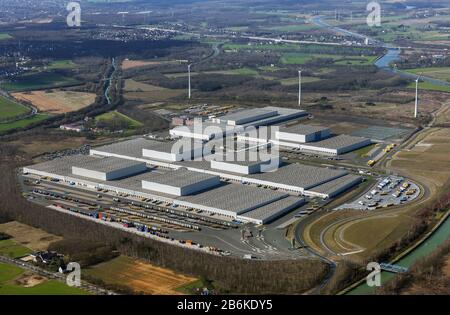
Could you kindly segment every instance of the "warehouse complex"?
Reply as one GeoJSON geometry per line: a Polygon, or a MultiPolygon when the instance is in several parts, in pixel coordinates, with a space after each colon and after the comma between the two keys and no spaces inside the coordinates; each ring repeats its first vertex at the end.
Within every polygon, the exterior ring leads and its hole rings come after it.
{"type": "Polygon", "coordinates": [[[194,126],[184,126],[176,127],[170,130],[170,135],[173,137],[183,137],[206,141],[227,136],[233,134],[242,132],[247,127],[252,127],[267,126],[285,122],[290,120],[304,118],[308,116],[307,111],[270,106],[259,109],[255,109],[243,110],[219,117],[214,117],[200,124],[194,124],[194,126]]]}
{"type": "MultiPolygon", "coordinates": [[[[274,138],[265,142],[258,139],[244,139],[237,137],[238,141],[246,141],[243,149],[222,146],[210,139],[220,136],[238,135],[237,129],[247,126],[262,126],[304,117],[307,113],[303,111],[273,107],[266,107],[262,109],[246,110],[211,119],[206,126],[230,126],[233,131],[229,134],[220,132],[220,127],[216,133],[206,133],[203,127],[198,135],[193,128],[192,133],[177,140],[162,142],[141,137],[90,149],[90,155],[78,155],[65,157],[22,168],[24,174],[51,178],[84,189],[105,189],[121,194],[161,201],[183,208],[199,210],[233,220],[258,224],[265,224],[306,203],[305,197],[331,198],[362,182],[362,178],[345,170],[300,164],[283,164],[278,154],[272,154],[270,148],[287,144],[299,145],[304,150],[319,151],[329,154],[341,154],[371,143],[369,139],[341,135],[332,137],[329,128],[307,125],[281,128],[274,138]],[[211,143],[215,149],[211,150],[211,143]]],[[[171,135],[180,134],[172,128],[171,135]]]]}
{"type": "Polygon", "coordinates": [[[246,135],[242,133],[238,135],[238,139],[242,141],[249,141],[272,144],[280,147],[293,148],[305,152],[328,156],[334,156],[344,154],[372,144],[371,139],[361,137],[346,135],[332,135],[330,129],[326,127],[310,125],[299,124],[292,127],[283,127],[278,131],[273,132],[267,131],[267,135],[246,135]]]}

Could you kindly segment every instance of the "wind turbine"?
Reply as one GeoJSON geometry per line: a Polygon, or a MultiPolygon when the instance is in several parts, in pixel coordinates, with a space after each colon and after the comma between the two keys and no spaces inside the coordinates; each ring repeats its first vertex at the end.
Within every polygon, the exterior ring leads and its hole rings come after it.
{"type": "Polygon", "coordinates": [[[415,103],[414,118],[417,118],[418,116],[418,86],[420,77],[417,77],[416,82],[415,99],[415,103]]]}
{"type": "Polygon", "coordinates": [[[193,65],[189,64],[188,67],[188,98],[191,99],[191,66],[193,65]]]}
{"type": "Polygon", "coordinates": [[[300,69],[298,72],[299,78],[299,82],[298,99],[298,106],[301,106],[301,95],[302,91],[301,87],[302,79],[302,72],[300,69]]]}

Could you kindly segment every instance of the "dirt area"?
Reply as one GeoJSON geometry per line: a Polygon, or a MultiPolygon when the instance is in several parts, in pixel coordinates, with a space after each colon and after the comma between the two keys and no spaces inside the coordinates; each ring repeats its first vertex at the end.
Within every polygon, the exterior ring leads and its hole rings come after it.
{"type": "Polygon", "coordinates": [[[179,96],[187,92],[183,90],[176,90],[161,88],[163,89],[156,89],[152,91],[148,91],[128,92],[125,93],[125,98],[128,100],[132,100],[139,101],[147,103],[152,102],[158,102],[167,100],[171,98],[179,96]]]}
{"type": "MultiPolygon", "coordinates": [[[[352,115],[360,117],[370,117],[376,119],[382,119],[391,123],[396,121],[409,122],[413,123],[413,117],[415,102],[415,98],[414,89],[401,91],[401,90],[382,93],[378,91],[360,91],[357,93],[331,93],[333,94],[324,93],[320,94],[316,93],[307,93],[304,98],[305,104],[307,104],[307,109],[316,115],[325,114],[329,116],[334,115],[352,115]],[[333,108],[322,109],[317,101],[324,96],[328,97],[324,104],[332,105],[333,108]]],[[[444,102],[448,99],[447,95],[443,93],[428,91],[421,91],[420,100],[420,116],[427,116],[441,107],[444,102]]]]}
{"type": "Polygon", "coordinates": [[[167,89],[160,87],[140,82],[136,81],[132,79],[126,79],[125,81],[125,85],[124,90],[127,92],[145,92],[162,91],[167,89]]]}
{"type": "Polygon", "coordinates": [[[39,135],[32,137],[23,137],[19,140],[11,142],[11,144],[19,146],[20,150],[26,152],[28,156],[33,157],[42,154],[66,149],[75,148],[79,147],[87,143],[86,138],[82,137],[74,137],[59,139],[53,139],[39,135]]]}
{"type": "Polygon", "coordinates": [[[163,295],[180,294],[175,289],[185,284],[193,282],[197,279],[188,276],[176,273],[171,270],[155,266],[138,260],[123,256],[121,256],[112,260],[95,266],[84,271],[94,277],[102,279],[104,282],[128,286],[137,292],[142,292],[153,295],[163,295]]]}
{"type": "Polygon", "coordinates": [[[443,268],[443,273],[446,277],[450,277],[450,256],[449,254],[446,258],[446,262],[443,268]]]}
{"type": "Polygon", "coordinates": [[[26,273],[14,280],[15,284],[20,286],[29,288],[38,285],[47,281],[48,279],[42,276],[34,274],[26,273]]]}
{"type": "Polygon", "coordinates": [[[14,93],[11,95],[15,98],[21,101],[29,102],[36,106],[40,111],[58,114],[70,112],[79,110],[92,104],[95,102],[96,95],[92,93],[70,91],[54,90],[50,90],[46,91],[37,91],[14,93]]]}
{"type": "Polygon", "coordinates": [[[133,60],[125,59],[122,63],[122,69],[125,70],[140,67],[152,65],[159,65],[163,62],[159,61],[153,61],[137,60],[133,60]]]}
{"type": "Polygon", "coordinates": [[[43,250],[47,250],[50,244],[56,241],[62,240],[62,237],[47,233],[43,230],[32,227],[15,221],[4,223],[5,224],[0,224],[0,232],[3,232],[12,236],[14,240],[22,245],[27,247],[35,251],[43,250]]]}
{"type": "Polygon", "coordinates": [[[391,167],[410,175],[410,177],[418,179],[429,188],[432,194],[436,192],[450,180],[450,144],[448,140],[450,136],[450,129],[433,128],[429,130],[426,136],[418,142],[419,146],[416,150],[415,146],[408,150],[401,151],[394,156],[391,162],[391,167]],[[428,162],[433,161],[432,164],[428,162]]]}

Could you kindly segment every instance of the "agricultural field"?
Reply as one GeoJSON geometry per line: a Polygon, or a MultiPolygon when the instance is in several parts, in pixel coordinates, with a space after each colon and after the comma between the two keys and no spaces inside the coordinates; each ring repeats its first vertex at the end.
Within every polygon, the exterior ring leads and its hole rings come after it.
{"type": "Polygon", "coordinates": [[[2,84],[2,88],[9,91],[13,92],[18,91],[26,91],[44,89],[54,88],[58,87],[76,85],[81,83],[81,82],[71,77],[65,76],[57,73],[51,72],[42,72],[40,73],[31,73],[16,77],[14,81],[6,82],[2,84]]]}
{"type": "Polygon", "coordinates": [[[390,163],[391,168],[407,173],[411,177],[419,180],[428,187],[432,194],[441,191],[450,180],[450,145],[448,141],[450,134],[450,129],[431,128],[422,138],[418,139],[418,142],[408,150],[397,152],[390,163]],[[427,163],[432,160],[434,163],[427,163]]]}
{"type": "Polygon", "coordinates": [[[450,67],[429,67],[427,68],[423,68],[409,69],[405,71],[407,72],[415,74],[416,74],[420,76],[425,76],[430,77],[441,80],[445,80],[450,82],[450,67]]]}
{"type": "Polygon", "coordinates": [[[6,33],[0,33],[0,40],[5,40],[14,38],[12,36],[6,33]]]}
{"type": "Polygon", "coordinates": [[[173,61],[161,61],[141,60],[133,60],[125,59],[122,63],[121,67],[122,67],[123,70],[126,70],[141,67],[153,65],[159,65],[164,64],[173,63],[173,61]]]}
{"type": "Polygon", "coordinates": [[[308,31],[318,29],[318,28],[319,27],[314,24],[310,24],[305,23],[301,24],[291,24],[279,26],[274,26],[266,28],[268,30],[273,31],[286,33],[287,32],[297,32],[308,31]]]}
{"type": "Polygon", "coordinates": [[[49,233],[41,229],[35,228],[25,224],[20,223],[16,221],[12,221],[6,223],[0,224],[0,231],[9,235],[13,237],[12,238],[18,245],[23,246],[35,251],[43,250],[47,250],[50,244],[54,242],[58,241],[63,238],[49,233]]]}
{"type": "Polygon", "coordinates": [[[76,67],[78,65],[71,60],[58,60],[50,63],[47,67],[47,69],[53,70],[62,69],[71,69],[76,67]]]}
{"type": "Polygon", "coordinates": [[[70,287],[63,283],[55,280],[50,280],[46,278],[26,271],[18,267],[0,262],[0,295],[84,295],[88,293],[78,288],[70,287]]]}
{"type": "Polygon", "coordinates": [[[18,116],[26,114],[30,112],[30,109],[25,106],[12,101],[2,96],[0,96],[0,121],[5,120],[11,119],[18,116]]]}
{"type": "MultiPolygon", "coordinates": [[[[420,82],[419,85],[419,89],[423,90],[436,91],[442,92],[446,92],[450,93],[450,86],[443,86],[437,85],[427,82],[420,82]]],[[[408,85],[408,88],[413,89],[415,89],[416,85],[414,82],[413,82],[408,85]]]]}
{"type": "Polygon", "coordinates": [[[12,96],[19,100],[29,102],[39,109],[40,111],[55,114],[61,114],[79,110],[92,104],[95,102],[96,94],[83,92],[56,90],[48,90],[44,91],[36,91],[12,93],[12,96]]]}
{"type": "Polygon", "coordinates": [[[5,256],[12,258],[19,258],[29,254],[32,252],[30,249],[19,244],[19,243],[12,239],[8,239],[4,240],[0,240],[0,255],[5,256]]]}
{"type": "Polygon", "coordinates": [[[186,92],[185,90],[171,89],[160,87],[142,82],[138,82],[134,80],[127,79],[125,82],[125,91],[124,95],[127,100],[133,100],[142,102],[146,103],[151,102],[155,102],[164,101],[173,97],[178,96],[186,92]]]}
{"type": "Polygon", "coordinates": [[[179,294],[178,288],[196,281],[196,279],[192,277],[176,273],[170,270],[152,265],[138,260],[123,256],[120,256],[110,261],[98,264],[82,271],[92,277],[100,279],[108,284],[114,284],[125,285],[137,292],[142,292],[148,294],[160,295],[179,294]]]}
{"type": "Polygon", "coordinates": [[[359,56],[346,56],[330,54],[313,54],[291,53],[284,53],[281,58],[281,62],[288,65],[295,64],[304,64],[315,59],[329,59],[333,60],[333,64],[340,65],[368,65],[373,64],[377,57],[375,56],[369,56],[365,57],[359,56]]]}
{"type": "Polygon", "coordinates": [[[16,121],[9,123],[0,123],[0,133],[3,132],[13,129],[19,128],[23,128],[35,123],[42,121],[49,118],[50,116],[51,115],[43,114],[37,114],[32,117],[16,121]]]}
{"type": "Polygon", "coordinates": [[[150,92],[161,91],[165,89],[163,88],[149,84],[133,80],[134,79],[126,79],[125,82],[124,91],[127,92],[150,92]]]}
{"type": "Polygon", "coordinates": [[[98,116],[95,118],[97,122],[97,123],[103,121],[109,122],[115,120],[126,122],[128,126],[128,129],[135,129],[140,127],[144,124],[127,116],[117,111],[111,111],[98,116]]]}

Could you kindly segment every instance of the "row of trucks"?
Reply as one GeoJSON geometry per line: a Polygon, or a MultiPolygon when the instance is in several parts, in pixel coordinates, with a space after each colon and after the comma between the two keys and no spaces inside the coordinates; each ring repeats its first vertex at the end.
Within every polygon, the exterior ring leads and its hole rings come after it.
{"type": "MultiPolygon", "coordinates": [[[[386,153],[388,153],[397,145],[393,143],[391,144],[390,144],[383,149],[383,152],[386,153]]],[[[378,161],[378,159],[372,159],[368,161],[367,164],[369,167],[373,167],[378,161]]]]}

